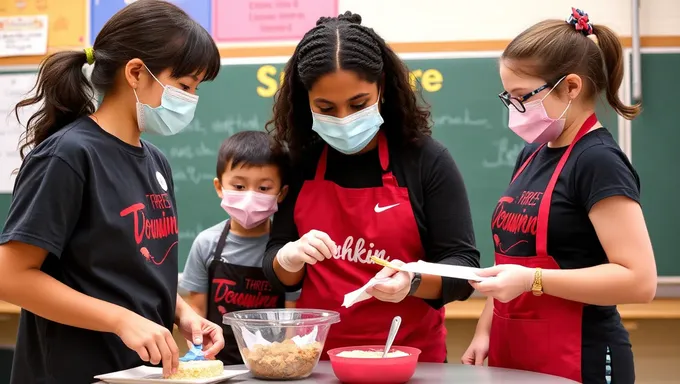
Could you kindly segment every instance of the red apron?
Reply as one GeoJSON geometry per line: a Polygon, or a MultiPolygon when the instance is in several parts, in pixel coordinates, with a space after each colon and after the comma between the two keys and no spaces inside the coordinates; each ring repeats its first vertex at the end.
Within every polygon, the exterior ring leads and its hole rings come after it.
{"type": "Polygon", "coordinates": [[[380,162],[383,170],[382,186],[371,188],[343,188],[325,179],[328,145],[323,151],[319,160],[314,180],[304,182],[295,206],[294,219],[300,236],[314,229],[327,233],[337,244],[338,251],[334,258],[312,265],[307,265],[301,295],[297,303],[297,308],[316,308],[340,312],[341,322],[332,326],[325,344],[322,359],[328,359],[327,350],[339,347],[384,344],[393,318],[396,314],[402,317],[402,325],[394,344],[421,348],[420,362],[444,362],[446,358],[446,330],[444,326],[444,310],[435,310],[422,299],[408,297],[398,304],[382,302],[374,298],[356,304],[349,308],[341,307],[344,295],[359,288],[368,282],[381,268],[369,259],[374,256],[388,260],[398,259],[404,262],[414,262],[422,259],[424,252],[407,189],[398,185],[396,179],[388,169],[389,159],[387,140],[383,134],[379,133],[378,145],[380,162]]]}
{"type": "MultiPolygon", "coordinates": [[[[490,336],[489,359],[490,366],[525,370],[555,375],[581,382],[582,316],[583,304],[544,294],[539,297],[528,291],[506,304],[494,299],[494,310],[490,336]]],[[[554,269],[560,268],[554,258],[547,253],[547,240],[549,215],[552,196],[558,178],[574,146],[598,121],[594,113],[583,124],[576,136],[559,161],[549,181],[539,206],[536,233],[536,256],[508,256],[498,252],[494,254],[496,264],[516,264],[531,268],[554,269]]],[[[543,147],[540,146],[524,163],[512,178],[512,184],[543,147]]]]}

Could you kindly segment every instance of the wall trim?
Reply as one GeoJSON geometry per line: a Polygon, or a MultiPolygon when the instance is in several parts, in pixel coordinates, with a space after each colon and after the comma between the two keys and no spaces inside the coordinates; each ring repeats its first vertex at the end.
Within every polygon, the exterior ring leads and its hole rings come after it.
{"type": "MultiPolygon", "coordinates": [[[[431,52],[461,52],[502,51],[510,40],[471,40],[469,41],[393,42],[389,44],[397,53],[401,54],[431,52]]],[[[222,58],[280,57],[287,57],[291,55],[296,45],[251,46],[240,46],[236,47],[220,46],[220,53],[222,58]]],[[[641,36],[641,48],[657,48],[680,47],[680,36],[641,36]]],[[[2,66],[34,65],[39,63],[45,56],[21,56],[15,57],[0,58],[0,71],[2,66]]],[[[632,39],[623,35],[620,39],[624,48],[630,48],[632,39]]],[[[77,50],[81,47],[62,47],[60,48],[49,48],[49,54],[62,50],[77,50]]]]}

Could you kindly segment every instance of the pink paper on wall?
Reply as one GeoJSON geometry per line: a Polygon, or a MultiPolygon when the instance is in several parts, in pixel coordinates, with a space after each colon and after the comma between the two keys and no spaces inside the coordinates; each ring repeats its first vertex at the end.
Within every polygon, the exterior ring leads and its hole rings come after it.
{"type": "Polygon", "coordinates": [[[320,16],[338,16],[338,0],[213,0],[213,13],[212,34],[217,42],[243,42],[289,40],[300,40],[306,32],[314,26],[320,16]]]}

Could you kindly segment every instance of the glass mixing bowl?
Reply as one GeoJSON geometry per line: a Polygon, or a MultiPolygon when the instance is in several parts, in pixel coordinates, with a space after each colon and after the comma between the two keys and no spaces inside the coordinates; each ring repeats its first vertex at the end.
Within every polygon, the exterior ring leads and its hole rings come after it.
{"type": "Polygon", "coordinates": [[[223,316],[223,323],[231,326],[244,362],[254,377],[262,379],[277,380],[287,380],[302,379],[309,376],[318,363],[331,325],[340,322],[338,312],[309,309],[263,309],[261,310],[248,310],[229,313],[223,316]]]}

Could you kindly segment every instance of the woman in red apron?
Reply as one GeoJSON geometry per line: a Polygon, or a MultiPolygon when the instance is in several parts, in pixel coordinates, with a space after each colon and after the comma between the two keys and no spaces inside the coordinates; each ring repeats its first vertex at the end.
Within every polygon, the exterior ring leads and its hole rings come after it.
{"type": "Polygon", "coordinates": [[[601,126],[594,113],[596,97],[604,92],[611,107],[628,120],[639,113],[639,106],[625,106],[617,96],[622,77],[622,50],[618,39],[609,28],[591,24],[584,12],[574,9],[568,21],[544,21],[523,32],[508,45],[501,58],[501,77],[505,91],[499,97],[509,109],[509,127],[529,144],[520,155],[510,184],[494,209],[492,225],[496,264],[482,273],[490,279],[472,285],[490,298],[480,319],[474,339],[462,360],[468,364],[482,364],[488,352],[489,366],[528,370],[565,377],[583,383],[632,384],[635,380],[633,358],[629,338],[616,308],[616,304],[649,302],[655,296],[656,272],[653,252],[639,203],[640,189],[638,175],[609,132],[601,126]]]}
{"type": "Polygon", "coordinates": [[[318,308],[339,311],[342,322],[332,327],[324,350],[337,347],[384,343],[393,316],[400,315],[403,321],[395,343],[422,349],[421,361],[444,363],[446,359],[444,303],[468,298],[471,292],[466,281],[383,271],[380,276],[390,277],[387,282],[374,286],[370,293],[375,297],[346,308],[341,306],[344,295],[361,287],[382,270],[370,260],[372,256],[394,261],[411,262],[421,260],[439,263],[473,266],[479,265],[479,255],[475,248],[468,202],[461,177],[448,151],[430,137],[429,112],[418,105],[409,83],[408,71],[398,57],[374,31],[360,24],[361,16],[349,12],[336,18],[323,18],[301,40],[285,70],[285,79],[275,105],[272,126],[278,141],[288,147],[296,165],[297,181],[291,182],[289,194],[276,215],[264,262],[265,273],[273,284],[291,291],[303,287],[297,305],[301,308],[318,308]]]}

